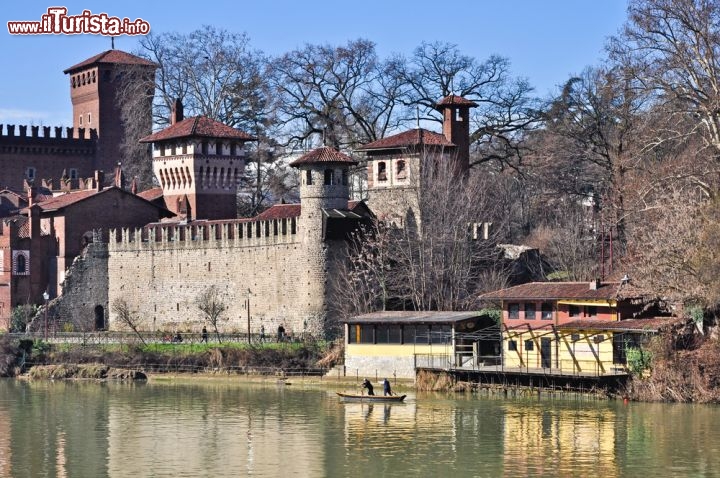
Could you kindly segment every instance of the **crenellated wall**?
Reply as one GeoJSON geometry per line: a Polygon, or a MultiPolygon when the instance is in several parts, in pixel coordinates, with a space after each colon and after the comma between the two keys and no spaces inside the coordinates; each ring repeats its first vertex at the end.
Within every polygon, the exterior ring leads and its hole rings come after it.
{"type": "Polygon", "coordinates": [[[220,327],[222,331],[247,331],[247,299],[250,301],[250,330],[258,334],[262,325],[270,337],[282,323],[288,334],[297,336],[304,332],[322,333],[324,325],[323,301],[315,298],[317,285],[309,283],[309,277],[317,277],[316,266],[325,262],[312,256],[300,241],[298,220],[294,218],[265,221],[244,220],[218,221],[187,225],[152,225],[142,229],[111,231],[108,255],[110,329],[120,328],[111,306],[116,299],[123,299],[142,321],[142,327],[147,330],[164,330],[199,331],[204,324],[196,302],[198,295],[211,286],[217,286],[229,308],[220,327]]]}
{"type": "Polygon", "coordinates": [[[41,179],[60,185],[60,178],[65,174],[76,178],[93,176],[94,167],[97,150],[97,136],[95,130],[80,128],[76,131],[72,128],[26,125],[0,125],[0,188],[9,188],[16,191],[22,191],[26,180],[40,184],[41,179]]]}

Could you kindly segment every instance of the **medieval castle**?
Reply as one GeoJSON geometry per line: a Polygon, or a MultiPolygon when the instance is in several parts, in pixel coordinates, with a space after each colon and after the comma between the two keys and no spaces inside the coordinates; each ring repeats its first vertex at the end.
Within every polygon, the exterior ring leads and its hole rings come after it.
{"type": "MultiPolygon", "coordinates": [[[[146,330],[199,330],[203,325],[196,298],[211,286],[218,290],[227,306],[223,329],[241,331],[273,330],[281,324],[290,332],[324,333],[333,323],[333,303],[328,282],[337,261],[345,260],[347,235],[375,217],[402,221],[408,214],[408,203],[397,201],[398,195],[418,187],[420,159],[424,153],[446,158],[467,169],[469,154],[469,110],[475,103],[451,94],[436,105],[444,117],[442,134],[417,128],[360,147],[368,166],[368,197],[353,201],[349,196],[349,170],[358,161],[327,146],[308,152],[291,163],[300,176],[300,204],[277,204],[254,218],[237,219],[235,196],[245,168],[246,144],[256,138],[206,117],[185,118],[181,102],[175,102],[169,127],[140,140],[151,145],[153,170],[158,187],[139,193],[134,185],[127,187],[119,162],[125,133],[115,96],[125,81],[136,81],[139,76],[121,74],[129,66],[145,81],[154,74],[154,63],[118,50],[109,50],[68,68],[73,112],[73,128],[32,127],[0,125],[0,273],[0,326],[8,328],[14,306],[48,303],[52,323],[70,323],[83,330],[117,329],[112,304],[121,299],[140,320],[146,330]]],[[[148,134],[152,108],[147,104],[148,134]]]]}

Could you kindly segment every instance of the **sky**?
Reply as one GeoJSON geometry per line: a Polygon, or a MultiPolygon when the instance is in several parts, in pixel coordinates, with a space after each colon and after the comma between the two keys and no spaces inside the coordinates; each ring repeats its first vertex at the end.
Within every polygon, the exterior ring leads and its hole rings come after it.
{"type": "MultiPolygon", "coordinates": [[[[3,28],[0,32],[0,124],[72,125],[69,80],[63,70],[111,47],[111,38],[92,34],[68,35],[11,35],[6,24],[10,21],[39,21],[50,7],[65,6],[69,15],[79,15],[85,10],[114,17],[145,20],[153,33],[176,32],[187,33],[207,25],[249,35],[252,48],[276,56],[308,44],[340,45],[360,37],[373,41],[381,58],[397,53],[409,56],[421,42],[443,41],[457,45],[461,52],[482,61],[494,54],[510,59],[512,75],[528,79],[538,95],[544,97],[553,92],[572,75],[601,60],[608,37],[618,32],[626,18],[627,0],[444,0],[433,2],[425,0],[333,0],[267,0],[263,1],[231,0],[207,0],[200,2],[133,0],[114,2],[88,0],[45,3],[34,0],[4,2],[0,13],[3,28]]],[[[130,52],[137,49],[138,37],[120,36],[115,39],[115,48],[130,52]]]]}

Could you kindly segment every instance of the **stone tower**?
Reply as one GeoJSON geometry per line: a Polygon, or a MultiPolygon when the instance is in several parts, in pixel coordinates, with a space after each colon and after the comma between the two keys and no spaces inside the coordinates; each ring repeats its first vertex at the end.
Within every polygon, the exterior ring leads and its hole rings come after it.
{"type": "Polygon", "coordinates": [[[308,326],[308,332],[319,333],[327,329],[326,324],[329,298],[327,278],[333,262],[342,256],[345,247],[334,240],[329,225],[333,218],[347,217],[349,194],[348,179],[350,166],[357,164],[352,158],[330,147],[322,147],[305,154],[289,164],[299,169],[300,177],[300,199],[301,207],[299,223],[299,234],[302,245],[303,262],[305,269],[305,276],[302,283],[297,285],[307,292],[307,303],[301,305],[313,311],[313,319],[308,326]]]}
{"type": "Polygon", "coordinates": [[[119,50],[107,50],[63,71],[70,76],[70,91],[73,108],[73,130],[76,138],[88,138],[92,129],[97,135],[96,169],[111,172],[117,163],[122,161],[121,146],[128,128],[123,124],[121,110],[118,100],[118,94],[131,90],[134,97],[146,93],[147,101],[137,110],[141,112],[137,120],[143,123],[139,128],[150,133],[152,129],[152,101],[156,63],[119,50]]]}
{"type": "Polygon", "coordinates": [[[184,119],[182,103],[177,99],[171,113],[171,125],[165,129],[142,139],[141,142],[153,143],[153,171],[162,188],[166,207],[180,217],[188,220],[205,219],[231,219],[237,217],[237,188],[245,168],[246,151],[244,146],[246,142],[256,140],[252,136],[206,117],[201,116],[184,119]]]}
{"type": "Polygon", "coordinates": [[[470,144],[469,109],[478,105],[474,102],[456,95],[450,95],[437,102],[436,107],[443,115],[443,125],[442,134],[419,128],[410,130],[384,138],[362,146],[357,150],[366,153],[367,164],[368,204],[379,219],[402,227],[414,223],[418,225],[420,214],[418,201],[422,186],[421,178],[423,165],[441,161],[445,161],[457,164],[454,169],[458,174],[467,172],[469,168],[469,148],[470,144]]]}

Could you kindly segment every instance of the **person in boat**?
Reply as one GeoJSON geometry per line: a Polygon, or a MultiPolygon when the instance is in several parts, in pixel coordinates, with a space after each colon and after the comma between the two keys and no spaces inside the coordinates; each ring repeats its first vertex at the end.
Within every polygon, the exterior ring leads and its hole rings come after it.
{"type": "Polygon", "coordinates": [[[373,386],[369,380],[368,379],[364,379],[364,382],[363,380],[362,385],[363,389],[367,389],[368,393],[369,396],[373,396],[374,394],[373,386]]]}
{"type": "Polygon", "coordinates": [[[383,381],[383,388],[384,396],[391,396],[392,394],[391,387],[390,383],[386,377],[383,381]]]}

